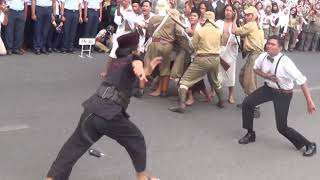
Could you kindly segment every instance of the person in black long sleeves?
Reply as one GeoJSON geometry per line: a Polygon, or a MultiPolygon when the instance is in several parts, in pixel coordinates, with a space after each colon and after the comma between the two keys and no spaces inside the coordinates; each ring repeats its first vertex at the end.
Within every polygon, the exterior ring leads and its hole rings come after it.
{"type": "Polygon", "coordinates": [[[116,52],[118,59],[113,62],[106,78],[101,84],[96,93],[83,103],[84,111],[80,119],[78,126],[71,136],[63,146],[48,172],[46,180],[68,180],[74,165],[81,156],[97,141],[104,135],[105,135],[115,140],[126,149],[131,159],[137,174],[136,180],[158,180],[147,176],[144,172],[146,168],[146,147],[144,137],[140,130],[129,120],[129,116],[126,111],[128,105],[130,100],[134,79],[138,77],[142,81],[147,81],[147,77],[161,61],[160,57],[155,57],[147,68],[143,69],[143,62],[139,56],[138,51],[139,33],[129,33],[118,38],[119,47],[116,52]]]}
{"type": "Polygon", "coordinates": [[[255,73],[265,79],[264,85],[256,90],[245,98],[243,102],[242,111],[243,128],[248,130],[246,135],[238,141],[241,144],[247,144],[255,141],[256,136],[253,130],[254,107],[265,102],[272,101],[274,106],[277,130],[285,137],[299,150],[305,146],[303,156],[313,156],[316,152],[316,143],[310,141],[294,129],[287,126],[287,119],[293,92],[294,82],[299,85],[300,85],[307,102],[307,109],[310,114],[316,111],[316,107],[314,103],[307,84],[307,78],[303,75],[290,58],[280,52],[283,48],[283,40],[281,40],[279,36],[270,36],[266,45],[266,52],[260,55],[255,62],[254,69],[255,73]]]}

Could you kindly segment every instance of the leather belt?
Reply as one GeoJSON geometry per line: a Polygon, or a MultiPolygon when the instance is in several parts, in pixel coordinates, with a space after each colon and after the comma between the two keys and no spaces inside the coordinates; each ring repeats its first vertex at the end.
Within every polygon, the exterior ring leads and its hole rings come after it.
{"type": "Polygon", "coordinates": [[[214,56],[218,56],[218,54],[206,53],[200,53],[202,54],[197,54],[196,57],[205,57],[214,56]]]}
{"type": "Polygon", "coordinates": [[[271,89],[272,92],[281,93],[292,94],[293,93],[293,89],[289,90],[282,89],[278,89],[270,87],[267,85],[266,86],[271,89]]]}
{"type": "Polygon", "coordinates": [[[75,10],[65,9],[65,11],[73,12],[74,13],[79,11],[77,10],[75,10]]]}
{"type": "Polygon", "coordinates": [[[161,38],[153,37],[152,40],[152,42],[156,42],[165,43],[172,43],[173,41],[168,40],[161,38]]]}
{"type": "Polygon", "coordinates": [[[124,108],[125,109],[127,108],[130,101],[130,97],[124,93],[118,90],[115,86],[109,85],[106,83],[102,83],[98,89],[97,90],[96,95],[99,97],[103,99],[108,99],[118,104],[124,108]]]}

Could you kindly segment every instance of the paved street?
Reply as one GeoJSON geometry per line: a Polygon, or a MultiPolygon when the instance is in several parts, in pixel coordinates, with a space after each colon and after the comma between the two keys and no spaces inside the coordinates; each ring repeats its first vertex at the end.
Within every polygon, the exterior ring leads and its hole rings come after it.
{"type": "MultiPolygon", "coordinates": [[[[145,136],[148,149],[148,171],[162,180],[317,180],[320,176],[320,152],[312,158],[306,158],[291,144],[277,132],[274,117],[274,112],[272,102],[261,106],[261,118],[254,121],[257,137],[257,142],[247,145],[239,145],[236,141],[246,133],[242,128],[241,117],[241,111],[233,105],[228,104],[226,108],[221,110],[214,105],[203,102],[196,102],[184,115],[172,113],[166,109],[175,103],[176,97],[162,98],[154,98],[146,95],[143,99],[133,99],[128,110],[131,115],[131,119],[141,129],[145,136]]],[[[102,54],[94,54],[94,59],[80,59],[77,54],[71,55],[54,54],[38,56],[28,53],[23,56],[10,56],[0,57],[0,180],[39,180],[44,179],[48,169],[56,156],[60,148],[73,131],[82,112],[81,103],[95,91],[100,82],[99,74],[103,68],[106,56],[102,54]]],[[[133,167],[125,150],[115,142],[104,136],[94,147],[103,151],[107,155],[99,159],[92,157],[87,154],[83,156],[73,169],[71,180],[133,180],[135,176],[133,167]]],[[[301,90],[297,90],[291,103],[289,118],[289,124],[311,140],[317,142],[320,148],[320,112],[309,117],[306,107],[306,103],[301,90]]],[[[320,108],[320,53],[300,53],[296,52],[288,54],[308,78],[316,105],[320,108]]],[[[244,98],[238,80],[236,94],[239,102],[244,98]]],[[[239,69],[243,61],[239,60],[237,65],[239,69]]]]}

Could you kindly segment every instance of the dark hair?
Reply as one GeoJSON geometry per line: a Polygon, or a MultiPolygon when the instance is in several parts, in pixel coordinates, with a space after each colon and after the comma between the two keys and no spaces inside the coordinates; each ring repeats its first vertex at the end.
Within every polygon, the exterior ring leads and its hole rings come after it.
{"type": "Polygon", "coordinates": [[[271,12],[274,13],[278,13],[279,11],[279,7],[277,3],[275,2],[273,2],[271,8],[272,6],[271,12]],[[277,10],[276,11],[272,8],[275,6],[277,7],[277,10]]]}
{"type": "Polygon", "coordinates": [[[207,1],[201,1],[199,5],[199,10],[202,3],[203,4],[204,4],[206,8],[206,11],[210,11],[214,12],[213,6],[207,1]]]}
{"type": "Polygon", "coordinates": [[[298,12],[297,13],[297,8],[296,7],[293,7],[289,10],[291,11],[289,12],[291,16],[291,12],[294,8],[296,11],[292,16],[295,18],[296,17],[298,12]]]}
{"type": "Polygon", "coordinates": [[[198,8],[193,7],[191,10],[191,11],[190,15],[191,13],[195,13],[199,16],[197,17],[200,17],[200,12],[198,8]]]}
{"type": "Polygon", "coordinates": [[[273,35],[269,37],[268,36],[268,41],[272,39],[277,40],[278,45],[282,48],[284,47],[284,39],[277,35],[273,35]]]}
{"type": "Polygon", "coordinates": [[[262,5],[262,10],[264,7],[261,1],[258,1],[255,5],[256,10],[259,3],[260,4],[262,5]]]}
{"type": "Polygon", "coordinates": [[[115,53],[117,57],[118,58],[127,57],[127,56],[132,54],[132,51],[135,49],[128,47],[130,48],[118,48],[115,53]]]}
{"type": "MultiPolygon", "coordinates": [[[[225,17],[225,12],[228,7],[231,7],[233,11],[238,13],[239,14],[236,8],[232,5],[228,4],[229,5],[225,5],[223,9],[223,14],[221,16],[224,21],[225,17]]],[[[233,14],[233,20],[235,16],[233,14]]]]}
{"type": "Polygon", "coordinates": [[[145,2],[149,3],[150,7],[152,7],[152,2],[148,0],[143,0],[140,4],[141,8],[145,2]]]}

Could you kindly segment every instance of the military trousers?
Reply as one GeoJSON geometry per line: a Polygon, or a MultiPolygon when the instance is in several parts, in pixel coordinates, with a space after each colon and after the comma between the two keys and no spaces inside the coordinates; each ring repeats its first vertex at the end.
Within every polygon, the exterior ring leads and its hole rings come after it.
{"type": "Polygon", "coordinates": [[[187,69],[183,76],[182,76],[179,87],[185,88],[187,89],[191,87],[199,81],[203,79],[208,72],[213,81],[212,82],[211,86],[216,90],[222,89],[221,88],[221,84],[219,80],[218,81],[219,68],[220,60],[219,55],[211,55],[209,56],[203,56],[205,57],[196,56],[194,60],[187,69]]]}
{"type": "Polygon", "coordinates": [[[250,95],[251,93],[257,89],[257,80],[256,75],[253,68],[254,68],[255,61],[258,57],[260,53],[258,52],[253,52],[249,53],[246,59],[246,62],[241,69],[239,75],[239,79],[240,85],[241,85],[243,90],[246,95],[250,95]]]}
{"type": "Polygon", "coordinates": [[[105,135],[115,140],[122,146],[126,149],[133,163],[136,172],[143,172],[146,167],[146,147],[144,138],[142,134],[138,128],[123,114],[125,113],[120,113],[111,120],[107,120],[94,114],[85,111],[82,115],[76,129],[69,139],[65,143],[59,153],[56,159],[53,163],[46,177],[51,177],[55,180],[68,180],[72,169],[75,164],[82,155],[97,141],[104,135],[105,135]]]}
{"type": "Polygon", "coordinates": [[[153,58],[160,56],[163,58],[162,62],[159,66],[160,76],[169,76],[170,74],[171,55],[171,53],[173,49],[173,44],[169,42],[152,42],[149,46],[144,59],[146,66],[148,65],[153,58]]]}

